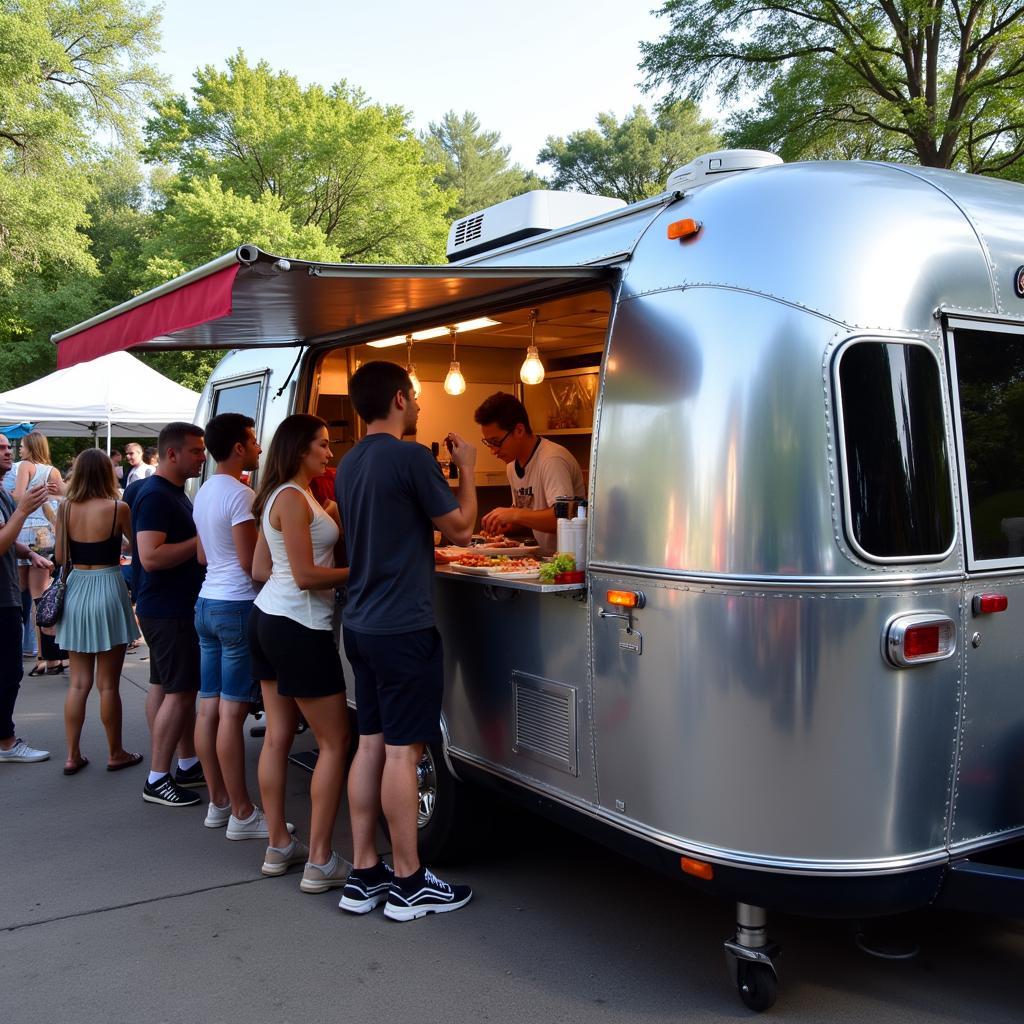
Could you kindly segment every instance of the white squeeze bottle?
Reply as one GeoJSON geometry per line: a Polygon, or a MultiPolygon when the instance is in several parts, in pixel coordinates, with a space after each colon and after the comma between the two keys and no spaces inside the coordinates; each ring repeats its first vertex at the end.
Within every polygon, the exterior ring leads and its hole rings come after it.
{"type": "Polygon", "coordinates": [[[564,515],[559,516],[556,521],[556,554],[574,554],[574,536],[571,525],[572,521],[568,517],[567,506],[559,507],[565,499],[556,499],[555,507],[556,513],[565,509],[564,515]]]}
{"type": "Polygon", "coordinates": [[[587,563],[587,532],[586,505],[581,502],[578,507],[576,518],[568,522],[572,539],[572,551],[575,557],[577,570],[583,570],[587,563]]]}

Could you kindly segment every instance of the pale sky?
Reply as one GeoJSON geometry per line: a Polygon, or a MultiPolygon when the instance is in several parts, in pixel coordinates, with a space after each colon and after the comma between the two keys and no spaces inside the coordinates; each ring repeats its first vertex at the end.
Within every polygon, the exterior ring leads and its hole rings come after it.
{"type": "Polygon", "coordinates": [[[597,113],[610,110],[620,119],[636,104],[652,107],[656,97],[640,92],[639,42],[657,40],[668,24],[650,13],[659,0],[516,0],[499,4],[485,0],[435,0],[431,3],[408,0],[333,0],[164,0],[163,53],[156,59],[177,92],[188,92],[196,67],[207,64],[223,67],[225,58],[242,47],[251,63],[265,58],[275,70],[287,70],[302,82],[328,85],[343,78],[378,102],[398,104],[410,111],[420,132],[450,109],[476,112],[484,129],[499,131],[514,160],[531,170],[547,135],[561,136],[592,126],[597,113]]]}

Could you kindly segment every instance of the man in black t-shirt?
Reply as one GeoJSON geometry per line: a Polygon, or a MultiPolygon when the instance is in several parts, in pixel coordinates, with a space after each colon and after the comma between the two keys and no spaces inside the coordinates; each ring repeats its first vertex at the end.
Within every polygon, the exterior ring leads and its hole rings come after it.
{"type": "Polygon", "coordinates": [[[173,807],[200,804],[200,797],[183,787],[203,785],[202,769],[195,757],[179,762],[176,779],[170,778],[170,759],[185,730],[194,728],[195,702],[199,687],[199,646],[194,624],[195,605],[204,574],[196,558],[197,544],[191,504],[184,491],[185,481],[200,475],[206,456],[202,427],[180,422],[167,425],[159,435],[160,463],[155,473],[140,485],[130,501],[134,549],[133,576],[137,615],[150,652],[152,672],[164,694],[151,723],[152,745],[150,772],[142,794],[145,801],[173,807]]]}
{"type": "Polygon", "coordinates": [[[452,457],[459,469],[459,487],[454,497],[428,448],[401,440],[414,433],[419,410],[408,373],[396,364],[376,360],[363,365],[350,380],[350,399],[367,426],[365,438],[341,461],[335,485],[351,565],[344,616],[344,647],[355,677],[359,744],[349,777],[348,793],[354,845],[353,868],[342,894],[341,909],[364,914],[386,899],[385,916],[402,921],[462,907],[473,897],[470,887],[448,885],[420,864],[417,849],[417,767],[427,743],[440,741],[440,719],[443,685],[443,654],[432,606],[434,576],[433,531],[435,527],[457,543],[469,543],[477,512],[474,476],[475,448],[456,434],[447,435],[452,457]],[[394,872],[379,858],[374,841],[381,808],[388,822],[393,854],[394,872]]]}

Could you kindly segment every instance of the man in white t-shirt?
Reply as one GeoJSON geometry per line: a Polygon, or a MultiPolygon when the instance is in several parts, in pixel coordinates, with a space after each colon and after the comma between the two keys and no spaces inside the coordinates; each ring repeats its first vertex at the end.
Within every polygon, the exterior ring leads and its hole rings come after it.
{"type": "Polygon", "coordinates": [[[130,442],[125,447],[125,456],[130,467],[123,485],[125,489],[136,480],[144,479],[153,474],[155,467],[146,464],[143,460],[143,447],[136,442],[130,442]]]}
{"type": "Polygon", "coordinates": [[[196,495],[193,514],[198,536],[197,558],[208,568],[196,605],[195,622],[200,641],[201,679],[195,741],[210,798],[205,824],[209,828],[225,827],[228,839],[266,839],[269,833],[261,810],[250,800],[245,777],[243,725],[258,691],[249,662],[248,621],[257,591],[251,575],[258,528],[252,512],[254,492],[240,480],[243,472],[256,470],[261,451],[251,418],[235,413],[224,413],[208,421],[205,436],[207,450],[218,466],[196,495]]]}
{"type": "Polygon", "coordinates": [[[481,526],[486,533],[503,533],[515,526],[532,529],[542,554],[552,554],[556,551],[557,527],[554,504],[558,497],[586,497],[585,484],[580,466],[570,452],[562,446],[533,434],[525,407],[514,395],[498,391],[485,400],[475,411],[474,418],[481,428],[483,442],[497,458],[504,462],[513,497],[513,507],[498,507],[482,517],[481,526]]]}

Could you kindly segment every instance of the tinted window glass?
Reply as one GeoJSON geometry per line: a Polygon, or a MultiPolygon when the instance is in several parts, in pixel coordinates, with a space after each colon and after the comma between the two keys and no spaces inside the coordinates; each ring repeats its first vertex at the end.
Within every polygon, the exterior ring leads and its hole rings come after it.
{"type": "Polygon", "coordinates": [[[925,346],[874,342],[853,344],[842,352],[839,372],[847,467],[847,496],[853,540],[872,557],[912,559],[943,554],[955,538],[951,490],[938,361],[925,346]]]}
{"type": "Polygon", "coordinates": [[[248,416],[258,423],[259,402],[262,385],[262,381],[249,381],[217,389],[214,396],[213,415],[231,412],[238,413],[248,416]]]}
{"type": "Polygon", "coordinates": [[[974,556],[975,560],[1024,558],[1024,336],[957,329],[954,338],[967,492],[974,556]]]}

